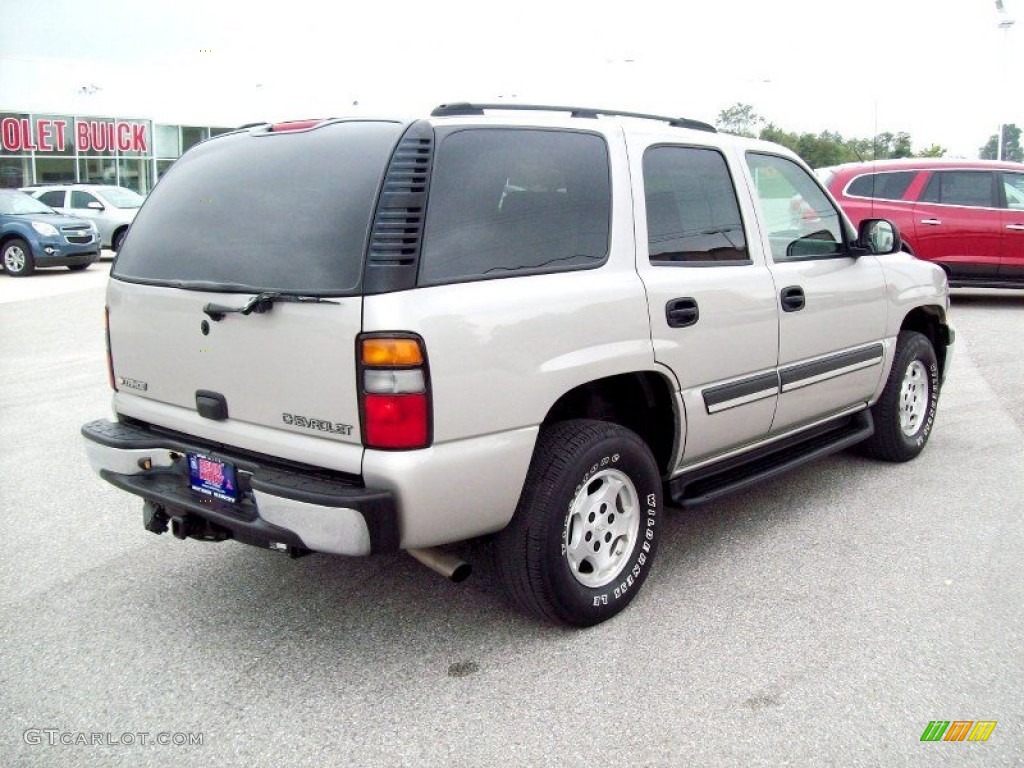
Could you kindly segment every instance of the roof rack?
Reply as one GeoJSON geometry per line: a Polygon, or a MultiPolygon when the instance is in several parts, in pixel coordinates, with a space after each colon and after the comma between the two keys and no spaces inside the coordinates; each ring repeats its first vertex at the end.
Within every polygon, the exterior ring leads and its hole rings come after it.
{"type": "Polygon", "coordinates": [[[666,123],[672,126],[711,132],[717,132],[714,126],[704,122],[682,117],[671,117],[642,113],[594,108],[550,105],[475,103],[460,102],[440,105],[431,112],[433,117],[483,115],[485,110],[569,112],[574,117],[595,119],[599,116],[615,116],[653,120],[666,123]]]}

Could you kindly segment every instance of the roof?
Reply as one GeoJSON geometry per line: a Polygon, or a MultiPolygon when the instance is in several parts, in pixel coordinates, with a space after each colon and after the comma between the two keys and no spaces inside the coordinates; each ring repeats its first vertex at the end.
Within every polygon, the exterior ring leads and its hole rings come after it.
{"type": "Polygon", "coordinates": [[[873,171],[927,170],[944,169],[1005,170],[1024,172],[1024,164],[1007,161],[984,160],[978,159],[930,158],[915,157],[911,158],[887,159],[843,164],[815,169],[819,171],[827,171],[840,175],[853,175],[873,171]]]}

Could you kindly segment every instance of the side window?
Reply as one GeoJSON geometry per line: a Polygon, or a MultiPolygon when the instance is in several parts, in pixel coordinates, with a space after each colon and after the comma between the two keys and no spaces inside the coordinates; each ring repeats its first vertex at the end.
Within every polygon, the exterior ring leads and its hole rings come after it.
{"type": "Polygon", "coordinates": [[[777,261],[836,256],[844,253],[843,223],[839,214],[813,177],[798,164],[784,157],[758,153],[747,153],[747,162],[753,178],[770,239],[773,258],[777,261]]]}
{"type": "Polygon", "coordinates": [[[685,147],[657,146],[647,150],[643,158],[644,185],[647,219],[649,258],[655,264],[710,262],[726,264],[741,264],[750,263],[741,216],[732,180],[723,156],[716,150],[685,147]]]}
{"type": "Polygon", "coordinates": [[[90,202],[100,202],[93,195],[87,192],[79,190],[73,190],[71,193],[71,201],[70,208],[87,208],[90,202]]]}
{"type": "Polygon", "coordinates": [[[1024,210],[1024,173],[1014,173],[1002,172],[1002,178],[1006,207],[1012,210],[1016,210],[1020,211],[1024,210]]]}
{"type": "Polygon", "coordinates": [[[917,174],[917,171],[901,171],[897,172],[885,172],[864,175],[857,178],[847,187],[846,194],[852,196],[890,200],[901,200],[909,186],[917,174]]]}
{"type": "Polygon", "coordinates": [[[52,190],[43,193],[37,197],[43,203],[51,207],[63,207],[64,205],[65,191],[52,190]]]}
{"type": "Polygon", "coordinates": [[[974,207],[996,207],[993,180],[993,174],[987,171],[937,171],[932,174],[921,198],[921,202],[925,202],[974,207]]]}
{"type": "Polygon", "coordinates": [[[459,130],[441,139],[434,160],[419,277],[421,285],[575,269],[596,266],[606,260],[609,244],[611,200],[608,150],[603,138],[593,134],[567,131],[486,128],[459,130]]]}

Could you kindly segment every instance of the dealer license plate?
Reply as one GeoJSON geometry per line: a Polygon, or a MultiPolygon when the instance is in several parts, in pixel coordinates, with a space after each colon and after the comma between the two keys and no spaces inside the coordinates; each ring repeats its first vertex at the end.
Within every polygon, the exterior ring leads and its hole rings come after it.
{"type": "Polygon", "coordinates": [[[237,501],[238,497],[236,474],[234,466],[200,454],[188,454],[190,486],[192,490],[204,495],[228,502],[233,503],[237,501]]]}

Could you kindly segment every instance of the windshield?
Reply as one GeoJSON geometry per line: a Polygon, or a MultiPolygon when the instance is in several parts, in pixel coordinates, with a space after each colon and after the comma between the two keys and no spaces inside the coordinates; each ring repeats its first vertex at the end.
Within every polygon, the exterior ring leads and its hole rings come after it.
{"type": "Polygon", "coordinates": [[[97,190],[112,206],[119,208],[139,208],[144,201],[144,197],[132,190],[123,187],[113,186],[102,187],[97,190]]]}
{"type": "Polygon", "coordinates": [[[0,214],[56,214],[53,209],[27,194],[12,190],[0,190],[0,214]]]}
{"type": "Polygon", "coordinates": [[[332,295],[352,294],[360,285],[366,241],[380,183],[403,126],[399,123],[352,121],[329,124],[312,130],[270,133],[263,129],[219,136],[188,151],[164,174],[135,219],[130,234],[117,258],[111,275],[122,280],[213,290],[332,295]]]}

